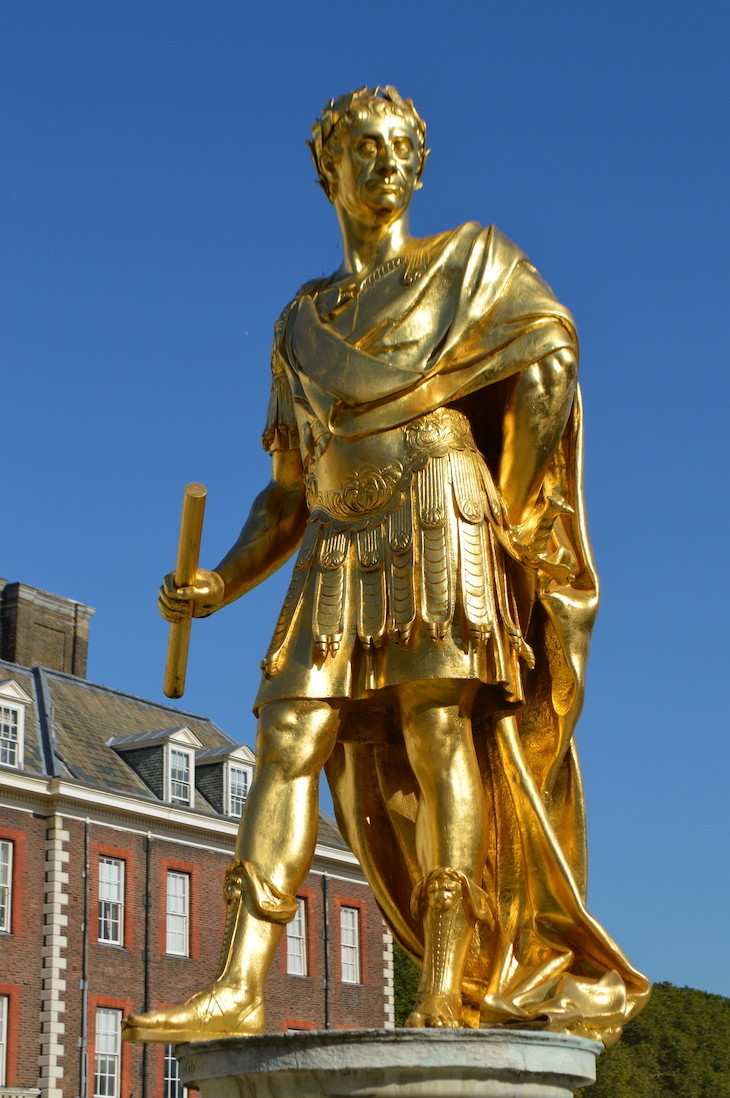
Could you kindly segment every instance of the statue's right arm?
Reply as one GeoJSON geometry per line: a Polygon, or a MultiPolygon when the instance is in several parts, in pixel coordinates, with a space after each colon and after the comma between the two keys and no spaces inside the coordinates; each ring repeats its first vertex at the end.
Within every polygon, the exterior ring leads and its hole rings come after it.
{"type": "Polygon", "coordinates": [[[220,605],[226,605],[252,589],[277,570],[291,555],[301,540],[308,517],[301,459],[298,448],[272,453],[273,469],[272,478],[269,484],[253,503],[249,516],[236,542],[215,570],[223,581],[225,588],[220,605]]]}
{"type": "Polygon", "coordinates": [[[187,603],[193,602],[193,615],[197,617],[207,616],[243,595],[276,571],[289,557],[300,542],[308,517],[300,452],[295,448],[272,453],[272,479],[255,500],[247,519],[236,542],[213,571],[198,569],[195,584],[188,587],[176,587],[173,573],[166,576],[160,591],[158,604],[163,617],[169,621],[180,621],[189,614],[187,603]]]}

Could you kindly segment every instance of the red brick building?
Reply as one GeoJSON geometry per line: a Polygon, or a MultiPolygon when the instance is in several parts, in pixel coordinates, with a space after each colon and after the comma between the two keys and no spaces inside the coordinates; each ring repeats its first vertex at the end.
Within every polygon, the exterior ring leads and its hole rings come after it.
{"type": "MultiPolygon", "coordinates": [[[[124,1013],[179,1001],[214,975],[223,924],[222,878],[233,848],[238,819],[255,766],[254,755],[207,719],[88,682],[85,677],[89,608],[23,585],[0,583],[0,1094],[84,1098],[178,1098],[182,1093],[171,1048],[120,1045],[119,1023],[124,1013]]],[[[267,986],[268,1029],[380,1027],[393,1025],[391,942],[358,865],[331,820],[322,815],[314,866],[299,894],[299,915],[287,928],[267,986]]]]}

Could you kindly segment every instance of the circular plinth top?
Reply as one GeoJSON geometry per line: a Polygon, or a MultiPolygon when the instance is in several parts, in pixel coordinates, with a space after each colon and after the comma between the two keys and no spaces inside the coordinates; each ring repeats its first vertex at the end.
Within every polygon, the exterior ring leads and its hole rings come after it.
{"type": "Polygon", "coordinates": [[[185,1084],[199,1087],[204,1098],[315,1098],[348,1096],[402,1098],[564,1098],[572,1098],[576,1089],[595,1081],[595,1060],[603,1046],[583,1037],[533,1030],[494,1029],[479,1030],[417,1029],[391,1030],[316,1031],[194,1042],[177,1048],[185,1084]]]}

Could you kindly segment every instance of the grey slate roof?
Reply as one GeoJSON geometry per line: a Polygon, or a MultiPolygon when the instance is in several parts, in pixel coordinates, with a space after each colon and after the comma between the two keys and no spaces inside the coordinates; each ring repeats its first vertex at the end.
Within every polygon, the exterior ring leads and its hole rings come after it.
{"type": "MultiPolygon", "coordinates": [[[[84,783],[102,789],[156,799],[152,792],[118,752],[108,745],[108,741],[116,737],[143,736],[150,732],[159,734],[159,730],[188,726],[205,747],[233,746],[235,742],[209,719],[182,712],[62,673],[45,671],[52,703],[56,752],[71,776],[84,783]]],[[[212,810],[196,789],[193,808],[204,811],[212,810]]]]}
{"type": "MultiPolygon", "coordinates": [[[[156,744],[168,734],[187,726],[201,743],[205,762],[221,761],[240,745],[210,719],[93,683],[69,674],[42,668],[29,669],[0,659],[0,679],[13,678],[33,700],[26,706],[25,727],[24,772],[37,776],[57,776],[76,781],[99,790],[129,795],[149,801],[160,801],[110,741],[123,739],[125,748],[137,746],[142,749],[152,739],[156,744]]],[[[346,847],[333,821],[322,813],[320,817],[319,841],[342,849],[346,847]]],[[[193,809],[210,813],[215,810],[196,788],[193,809]]]]}
{"type": "Polygon", "coordinates": [[[347,849],[347,845],[344,841],[335,821],[323,812],[320,811],[319,818],[318,841],[324,844],[337,847],[343,849],[347,849]]]}
{"type": "Polygon", "coordinates": [[[207,748],[196,751],[196,764],[209,764],[222,761],[228,758],[231,752],[241,745],[236,745],[232,749],[231,747],[217,748],[207,748]]]}
{"type": "MultiPolygon", "coordinates": [[[[112,746],[117,750],[127,750],[148,745],[156,745],[162,742],[168,741],[185,726],[181,725],[177,727],[138,733],[112,737],[108,742],[108,746],[112,746]]],[[[211,750],[218,752],[217,747],[211,750]]]]}
{"type": "Polygon", "coordinates": [[[32,700],[30,704],[25,707],[25,734],[24,771],[34,775],[42,775],[46,772],[44,764],[44,753],[39,718],[36,685],[34,674],[30,669],[22,668],[16,665],[0,661],[0,679],[12,678],[29,695],[32,700]]]}

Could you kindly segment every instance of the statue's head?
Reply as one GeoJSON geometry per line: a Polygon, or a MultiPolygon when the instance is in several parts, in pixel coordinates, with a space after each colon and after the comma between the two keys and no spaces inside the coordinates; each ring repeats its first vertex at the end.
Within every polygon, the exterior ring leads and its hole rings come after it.
{"type": "MultiPolygon", "coordinates": [[[[408,177],[406,205],[413,189],[418,189],[428,153],[426,146],[426,127],[410,99],[403,99],[393,86],[371,88],[365,87],[330,101],[312,128],[312,141],[308,142],[318,173],[318,180],[330,200],[335,203],[344,180],[345,164],[354,138],[362,147],[364,155],[375,146],[370,142],[386,142],[393,153],[397,168],[408,177]]],[[[358,161],[364,158],[355,151],[351,154],[358,161]]]]}

